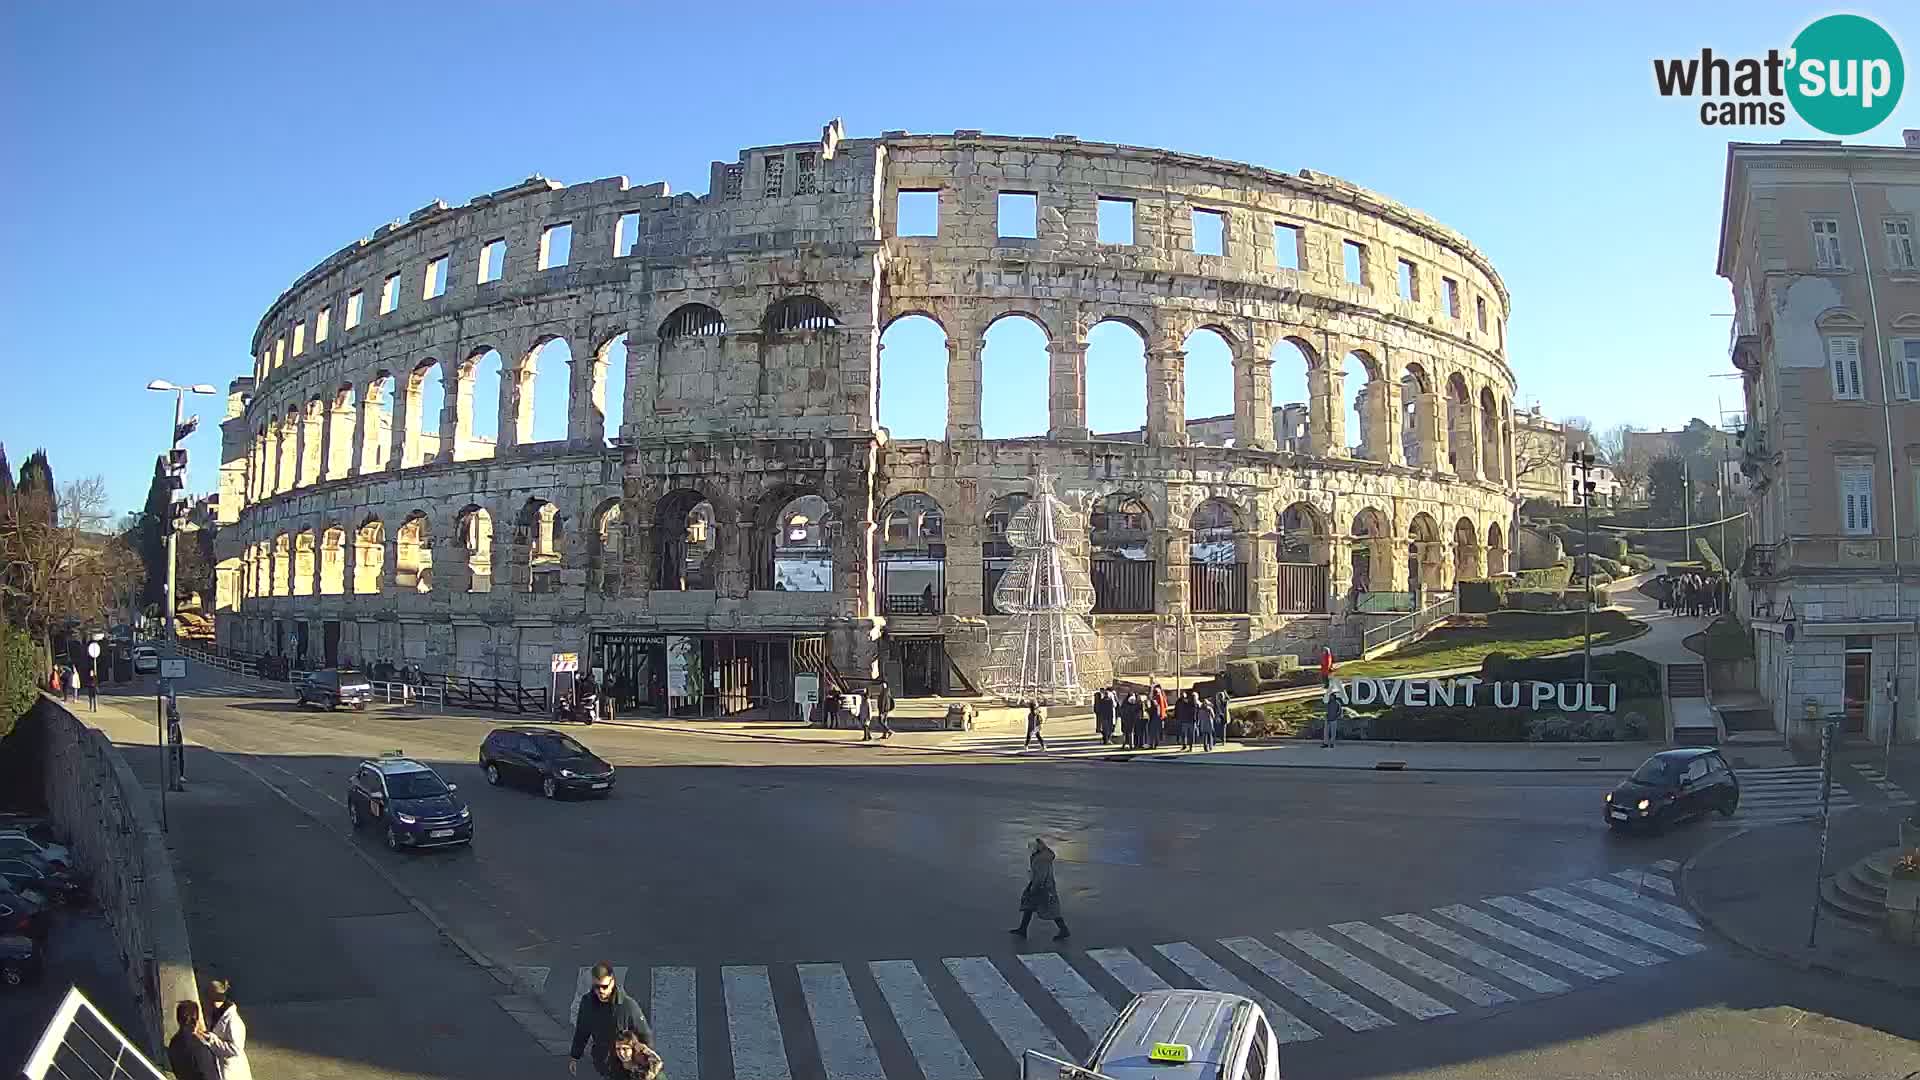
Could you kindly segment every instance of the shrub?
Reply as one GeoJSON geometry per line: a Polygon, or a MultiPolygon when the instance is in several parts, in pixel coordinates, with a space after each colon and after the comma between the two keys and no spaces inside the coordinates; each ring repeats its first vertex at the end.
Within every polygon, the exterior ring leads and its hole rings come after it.
{"type": "Polygon", "coordinates": [[[1231,693],[1238,697],[1250,696],[1258,692],[1260,686],[1259,661],[1248,659],[1228,661],[1223,673],[1231,693]]]}
{"type": "Polygon", "coordinates": [[[1629,552],[1621,561],[1634,572],[1645,572],[1652,568],[1653,560],[1644,554],[1629,552]]]}
{"type": "Polygon", "coordinates": [[[1554,566],[1537,569],[1517,571],[1514,576],[1514,587],[1522,589],[1535,589],[1557,591],[1563,590],[1571,577],[1572,567],[1571,559],[1554,566]]]}
{"type": "Polygon", "coordinates": [[[1510,582],[1504,579],[1461,579],[1457,584],[1460,611],[1481,613],[1497,611],[1508,606],[1508,597],[1511,587],[1510,582]]]}
{"type": "Polygon", "coordinates": [[[0,737],[4,737],[37,700],[36,673],[40,670],[39,651],[31,635],[0,618],[0,737]]]}
{"type": "Polygon", "coordinates": [[[1616,561],[1625,562],[1629,554],[1629,546],[1626,539],[1619,537],[1615,537],[1605,544],[1603,550],[1604,554],[1616,561]]]}

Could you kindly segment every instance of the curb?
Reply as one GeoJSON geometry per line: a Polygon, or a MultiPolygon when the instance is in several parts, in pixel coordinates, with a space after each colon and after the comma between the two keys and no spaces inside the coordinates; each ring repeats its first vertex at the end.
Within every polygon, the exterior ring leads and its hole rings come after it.
{"type": "Polygon", "coordinates": [[[1678,872],[1679,895],[1687,908],[1699,917],[1704,926],[1718,936],[1757,957],[1786,965],[1801,971],[1815,972],[1868,988],[1920,1000],[1920,987],[1873,975],[1864,974],[1783,948],[1751,941],[1735,933],[1705,905],[1699,901],[1692,886],[1692,875],[1698,862],[1724,845],[1766,826],[1755,826],[1737,831],[1715,841],[1686,859],[1678,872]]]}

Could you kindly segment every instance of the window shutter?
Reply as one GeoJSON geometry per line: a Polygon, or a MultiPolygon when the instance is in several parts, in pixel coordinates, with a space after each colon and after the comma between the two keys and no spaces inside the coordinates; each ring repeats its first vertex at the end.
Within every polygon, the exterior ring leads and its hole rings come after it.
{"type": "Polygon", "coordinates": [[[1856,337],[1832,337],[1826,341],[1832,369],[1833,393],[1835,398],[1858,398],[1862,396],[1859,359],[1859,343],[1856,337]]]}
{"type": "Polygon", "coordinates": [[[1869,534],[1873,531],[1872,514],[1872,466],[1843,466],[1838,470],[1842,494],[1843,532],[1851,534],[1869,534]]]}

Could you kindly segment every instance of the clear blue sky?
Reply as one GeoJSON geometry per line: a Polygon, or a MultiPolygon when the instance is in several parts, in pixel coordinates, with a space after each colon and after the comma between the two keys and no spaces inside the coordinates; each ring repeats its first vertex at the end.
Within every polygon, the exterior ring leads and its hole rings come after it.
{"type": "MultiPolygon", "coordinates": [[[[1799,4],[1445,5],[965,4],[832,4],[71,4],[20,2],[0,11],[0,83],[7,164],[1,175],[0,353],[7,368],[0,435],[14,463],[45,445],[61,478],[106,474],[117,509],[139,504],[166,421],[167,401],[141,389],[151,377],[220,385],[249,369],[249,334],[281,289],[325,255],[437,197],[456,204],[537,172],[569,183],[614,175],[704,192],[709,163],[747,146],[809,138],[834,115],[855,135],[968,128],[1162,146],[1287,169],[1315,168],[1381,191],[1460,229],[1491,258],[1514,296],[1509,342],[1522,400],[1606,424],[1676,425],[1739,397],[1726,360],[1728,290],[1713,274],[1726,134],[1699,125],[1694,106],[1655,95],[1649,60],[1713,47],[1724,56],[1762,53],[1832,7],[1799,4]]],[[[200,399],[207,426],[192,441],[194,490],[213,489],[221,400],[200,399]]],[[[1864,141],[1898,142],[1900,126],[1920,126],[1920,92],[1910,89],[1900,111],[1864,141]]],[[[1860,7],[1906,40],[1909,66],[1920,61],[1903,5],[1860,7]]],[[[1738,138],[1811,137],[1799,125],[1738,131],[1738,138]]]]}

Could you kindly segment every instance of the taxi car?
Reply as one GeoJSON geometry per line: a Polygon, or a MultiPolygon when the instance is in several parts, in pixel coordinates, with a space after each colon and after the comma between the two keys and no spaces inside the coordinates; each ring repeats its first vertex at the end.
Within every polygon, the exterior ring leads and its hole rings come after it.
{"type": "Polygon", "coordinates": [[[1261,1006],[1247,997],[1223,992],[1187,989],[1164,989],[1138,994],[1097,1042],[1083,1070],[1111,1080],[1281,1080],[1278,1040],[1261,1006]]]}
{"type": "Polygon", "coordinates": [[[457,785],[446,783],[431,767],[395,752],[360,762],[348,781],[347,801],[351,825],[357,831],[369,824],[383,831],[383,840],[390,850],[437,847],[472,843],[473,823],[470,807],[457,793],[457,785]]]}

